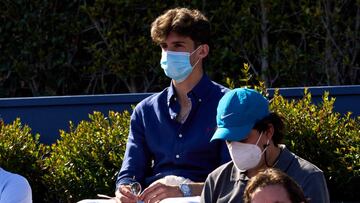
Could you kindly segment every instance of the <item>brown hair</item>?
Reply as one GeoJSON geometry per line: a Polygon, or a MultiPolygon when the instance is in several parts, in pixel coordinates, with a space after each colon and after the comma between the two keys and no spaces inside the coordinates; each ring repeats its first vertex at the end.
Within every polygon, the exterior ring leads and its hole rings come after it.
{"type": "Polygon", "coordinates": [[[263,132],[267,130],[269,128],[269,124],[272,124],[274,127],[274,134],[272,138],[273,141],[275,146],[278,146],[282,141],[284,137],[284,133],[283,133],[285,125],[284,126],[283,118],[277,114],[273,112],[258,122],[254,125],[253,129],[260,131],[258,132],[263,132]]]}
{"type": "Polygon", "coordinates": [[[151,35],[152,39],[155,43],[159,44],[165,41],[170,32],[174,32],[180,35],[189,37],[195,42],[195,46],[202,44],[209,44],[210,38],[210,24],[208,20],[201,12],[196,9],[192,10],[185,8],[174,8],[166,11],[153,22],[151,26],[151,35]]]}
{"type": "Polygon", "coordinates": [[[279,185],[283,186],[287,193],[292,203],[299,203],[303,202],[305,203],[309,202],[305,197],[305,196],[301,187],[289,176],[283,172],[277,169],[271,168],[269,168],[264,171],[260,172],[252,178],[251,178],[246,187],[245,190],[243,198],[244,199],[244,203],[251,203],[251,197],[254,192],[259,188],[264,188],[265,186],[274,185],[279,185]]]}

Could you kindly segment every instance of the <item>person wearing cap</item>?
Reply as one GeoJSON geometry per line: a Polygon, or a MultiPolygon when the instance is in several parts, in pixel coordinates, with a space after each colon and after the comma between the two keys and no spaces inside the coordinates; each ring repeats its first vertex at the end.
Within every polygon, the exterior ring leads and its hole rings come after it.
{"type": "Polygon", "coordinates": [[[209,142],[216,128],[216,108],[220,99],[228,89],[210,80],[203,70],[203,63],[209,52],[210,34],[210,24],[207,18],[197,9],[177,8],[168,10],[154,20],[151,26],[151,36],[153,41],[160,46],[161,50],[160,66],[171,80],[170,86],[158,93],[154,94],[140,102],[135,108],[131,116],[130,126],[127,145],[121,168],[117,178],[115,196],[121,202],[135,202],[139,200],[146,202],[158,202],[164,199],[197,196],[199,201],[205,179],[209,173],[222,164],[227,162],[231,159],[224,141],[209,142]],[[136,195],[131,189],[133,185],[138,183],[144,189],[140,195],[136,195]]]}
{"type": "Polygon", "coordinates": [[[283,138],[283,132],[284,125],[281,118],[275,113],[269,111],[269,104],[268,100],[255,90],[243,88],[237,88],[226,93],[220,101],[218,105],[216,118],[218,127],[211,140],[225,140],[232,160],[213,171],[206,179],[201,198],[201,202],[207,203],[222,202],[226,203],[233,202],[241,203],[243,198],[244,190],[249,179],[255,176],[258,172],[267,168],[276,168],[282,171],[294,179],[302,188],[306,196],[311,202],[318,203],[326,203],[330,202],[326,182],[322,171],[312,163],[299,157],[288,150],[284,145],[280,144],[283,138]]]}

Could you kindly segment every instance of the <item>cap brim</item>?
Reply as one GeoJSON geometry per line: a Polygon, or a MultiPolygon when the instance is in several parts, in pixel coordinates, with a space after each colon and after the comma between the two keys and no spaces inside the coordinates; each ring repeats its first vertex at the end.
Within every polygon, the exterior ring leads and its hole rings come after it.
{"type": "Polygon", "coordinates": [[[253,126],[254,125],[244,125],[246,126],[236,127],[232,127],[226,128],[222,127],[218,127],[213,136],[211,139],[211,141],[219,139],[230,141],[240,141],[246,138],[250,132],[253,126]]]}

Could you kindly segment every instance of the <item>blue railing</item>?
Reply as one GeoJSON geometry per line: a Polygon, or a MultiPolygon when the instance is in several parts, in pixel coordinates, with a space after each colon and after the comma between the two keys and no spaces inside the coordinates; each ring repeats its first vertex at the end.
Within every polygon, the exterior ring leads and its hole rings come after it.
{"type": "MultiPolygon", "coordinates": [[[[107,115],[110,110],[121,112],[125,110],[131,110],[131,106],[136,104],[153,93],[138,93],[136,94],[120,94],[98,95],[70,96],[33,97],[19,98],[0,98],[0,115],[5,123],[10,123],[18,117],[21,119],[22,123],[30,126],[33,134],[39,133],[41,142],[48,144],[54,143],[59,137],[59,130],[62,129],[66,131],[69,127],[69,121],[73,121],[75,124],[82,120],[87,120],[89,115],[95,111],[99,111],[107,115]]],[[[360,85],[354,86],[340,86],[318,87],[310,87],[308,88],[312,95],[313,101],[316,103],[321,101],[322,96],[325,91],[329,92],[331,97],[336,97],[334,110],[344,114],[349,111],[353,112],[353,116],[360,116],[360,85]]],[[[297,99],[303,97],[304,87],[298,88],[279,88],[280,94],[289,99],[297,99]]],[[[274,89],[269,89],[270,97],[274,94],[274,89]]]]}

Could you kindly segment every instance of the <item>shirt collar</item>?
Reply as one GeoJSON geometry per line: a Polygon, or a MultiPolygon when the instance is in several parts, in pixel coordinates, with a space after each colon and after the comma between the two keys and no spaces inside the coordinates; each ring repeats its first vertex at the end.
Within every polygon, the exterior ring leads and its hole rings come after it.
{"type": "Polygon", "coordinates": [[[286,172],[291,164],[294,158],[293,154],[286,148],[286,146],[281,144],[281,145],[278,146],[280,147],[282,151],[279,157],[278,163],[277,163],[275,167],[286,173],[286,172]]]}
{"type": "Polygon", "coordinates": [[[168,106],[172,100],[172,99],[176,97],[175,90],[175,88],[172,82],[171,80],[169,88],[168,87],[167,100],[168,106]]]}
{"type": "MultiPolygon", "coordinates": [[[[208,88],[213,85],[212,81],[210,80],[208,76],[204,73],[202,77],[198,83],[195,86],[188,94],[194,94],[197,98],[201,100],[205,100],[210,93],[210,92],[212,88],[208,88]]],[[[170,103],[172,100],[176,100],[176,93],[175,88],[172,81],[171,82],[169,89],[168,87],[167,101],[169,105],[170,103]]]]}
{"type": "Polygon", "coordinates": [[[245,180],[249,180],[249,179],[246,175],[245,171],[241,171],[235,166],[233,162],[232,163],[232,168],[230,180],[233,181],[245,180]]]}

